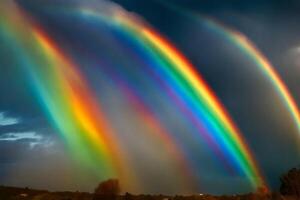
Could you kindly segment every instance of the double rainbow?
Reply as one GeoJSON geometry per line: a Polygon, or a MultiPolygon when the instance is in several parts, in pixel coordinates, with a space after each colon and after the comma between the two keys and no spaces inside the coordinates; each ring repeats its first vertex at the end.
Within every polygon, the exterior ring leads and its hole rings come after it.
{"type": "MultiPolygon", "coordinates": [[[[193,115],[197,117],[203,114],[212,128],[211,133],[216,135],[209,135],[210,139],[215,141],[219,144],[223,144],[224,150],[229,151],[230,154],[238,164],[241,169],[246,175],[254,187],[265,185],[264,181],[246,144],[243,140],[241,134],[238,129],[234,124],[229,115],[225,109],[197,71],[193,65],[168,41],[152,28],[133,16],[124,16],[124,13],[118,10],[114,13],[113,18],[108,18],[90,9],[84,9],[80,12],[86,16],[94,17],[105,22],[119,26],[126,31],[132,38],[136,38],[144,47],[146,51],[156,55],[157,62],[161,62],[160,66],[167,75],[163,78],[170,79],[173,87],[179,90],[178,95],[182,96],[182,95],[186,96],[184,99],[190,108],[195,108],[193,115]]],[[[202,130],[199,134],[203,134],[202,130]]]]}
{"type": "MultiPolygon", "coordinates": [[[[1,31],[10,32],[6,36],[12,40],[16,50],[28,48],[22,52],[17,52],[25,55],[20,59],[20,63],[26,66],[32,80],[32,84],[49,118],[69,144],[74,155],[89,165],[89,167],[96,171],[100,178],[118,177],[130,188],[137,188],[138,183],[136,175],[130,169],[130,163],[126,160],[128,156],[119,143],[117,138],[99,104],[79,71],[79,67],[63,53],[47,34],[33,22],[12,3],[1,3],[7,8],[0,10],[5,19],[0,21],[1,31]]],[[[197,129],[199,134],[229,163],[235,166],[246,176],[253,187],[265,186],[265,183],[250,151],[240,132],[221,103],[193,66],[171,43],[143,21],[119,9],[115,9],[109,16],[92,9],[78,7],[70,11],[89,20],[97,20],[103,23],[110,24],[126,34],[142,48],[154,61],[155,65],[151,70],[158,75],[165,86],[169,89],[167,96],[172,97],[171,101],[180,102],[181,110],[197,129]]],[[[173,155],[177,157],[178,165],[182,162],[189,162],[185,157],[184,149],[180,148],[176,141],[147,105],[142,103],[139,96],[126,88],[122,89],[128,93],[127,98],[131,100],[148,126],[166,143],[173,155]]]]}
{"type": "Polygon", "coordinates": [[[210,29],[219,34],[225,39],[229,41],[237,47],[251,59],[260,69],[264,74],[270,81],[274,88],[285,105],[291,116],[299,133],[300,133],[300,111],[296,102],[288,88],[283,80],[272,64],[264,54],[258,49],[254,43],[249,40],[246,36],[241,33],[230,28],[222,24],[215,20],[208,17],[202,16],[199,14],[189,10],[180,8],[174,4],[165,2],[160,0],[156,0],[161,4],[179,13],[181,13],[190,18],[198,21],[206,25],[210,29]]]}

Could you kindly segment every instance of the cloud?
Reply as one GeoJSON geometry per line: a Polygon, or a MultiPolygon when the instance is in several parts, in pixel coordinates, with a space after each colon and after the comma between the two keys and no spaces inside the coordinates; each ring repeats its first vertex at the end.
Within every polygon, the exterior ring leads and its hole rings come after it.
{"type": "Polygon", "coordinates": [[[0,135],[0,141],[23,141],[28,143],[31,148],[32,148],[37,145],[40,144],[44,143],[43,138],[41,135],[39,135],[32,131],[33,132],[29,132],[11,133],[7,133],[0,135]]]}
{"type": "Polygon", "coordinates": [[[7,133],[0,136],[0,142],[1,140],[8,141],[15,141],[23,139],[41,140],[39,139],[43,138],[39,135],[38,136],[35,132],[26,132],[22,133],[7,133]]]}
{"type": "Polygon", "coordinates": [[[0,112],[0,126],[6,126],[11,125],[18,124],[22,121],[18,118],[12,117],[8,117],[4,112],[0,112]]]}

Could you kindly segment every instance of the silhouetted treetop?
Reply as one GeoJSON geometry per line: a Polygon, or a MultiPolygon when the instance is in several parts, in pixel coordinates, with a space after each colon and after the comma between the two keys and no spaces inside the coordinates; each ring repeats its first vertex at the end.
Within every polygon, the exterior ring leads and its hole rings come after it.
{"type": "Polygon", "coordinates": [[[105,181],[104,181],[99,184],[95,190],[95,194],[98,195],[117,195],[119,194],[121,190],[120,188],[119,181],[116,179],[109,179],[105,181]]]}
{"type": "Polygon", "coordinates": [[[300,168],[294,168],[290,170],[285,174],[280,177],[281,184],[280,191],[283,195],[290,195],[295,196],[300,198],[300,168]]]}

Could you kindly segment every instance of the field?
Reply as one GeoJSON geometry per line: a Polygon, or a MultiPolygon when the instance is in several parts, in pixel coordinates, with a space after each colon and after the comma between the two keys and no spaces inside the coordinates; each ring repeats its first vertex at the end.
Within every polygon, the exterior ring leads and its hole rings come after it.
{"type": "Polygon", "coordinates": [[[182,196],[176,195],[177,196],[155,195],[132,195],[126,192],[124,195],[112,196],[105,196],[101,195],[99,196],[95,196],[91,193],[79,192],[51,192],[44,190],[38,190],[26,188],[20,188],[12,187],[0,186],[0,200],[296,200],[300,199],[296,197],[281,196],[283,195],[275,194],[262,195],[256,194],[249,194],[230,196],[223,196],[201,195],[182,196]]]}

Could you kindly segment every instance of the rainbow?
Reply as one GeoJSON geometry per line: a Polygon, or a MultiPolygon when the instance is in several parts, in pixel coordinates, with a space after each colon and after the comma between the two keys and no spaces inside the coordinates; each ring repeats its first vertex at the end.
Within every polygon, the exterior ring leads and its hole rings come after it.
{"type": "Polygon", "coordinates": [[[239,48],[243,52],[259,67],[264,74],[270,81],[287,108],[295,123],[295,126],[300,134],[300,112],[296,102],[290,92],[288,88],[280,76],[271,63],[247,37],[241,33],[230,29],[218,23],[214,20],[206,18],[205,23],[209,27],[226,38],[229,41],[239,48]]]}
{"type": "MultiPolygon", "coordinates": [[[[111,124],[107,120],[105,114],[79,70],[79,66],[66,55],[44,31],[16,6],[6,4],[11,8],[6,10],[0,10],[2,15],[6,16],[6,21],[0,21],[0,30],[9,31],[12,42],[16,37],[19,44],[14,49],[26,49],[20,53],[26,55],[20,61],[26,68],[32,80],[32,85],[44,109],[52,123],[57,128],[71,148],[72,154],[93,169],[100,178],[117,177],[124,181],[127,188],[138,188],[140,184],[136,175],[132,171],[125,148],[120,144],[111,124]]],[[[81,7],[73,9],[66,9],[69,13],[81,16],[88,20],[97,20],[102,23],[108,24],[124,33],[142,48],[153,61],[153,65],[151,71],[157,75],[167,92],[165,96],[169,98],[170,102],[175,103],[184,116],[195,126],[198,132],[224,160],[238,169],[242,174],[246,176],[253,188],[267,185],[264,180],[252,154],[241,134],[226,110],[195,68],[170,42],[142,20],[119,9],[112,10],[109,15],[101,13],[89,8],[81,7]]],[[[129,87],[119,84],[124,95],[142,117],[145,124],[165,144],[178,165],[185,171],[182,176],[187,176],[191,179],[190,164],[185,155],[184,149],[178,143],[167,128],[159,121],[158,117],[144,101],[141,94],[137,93],[129,87]]]]}
{"type": "Polygon", "coordinates": [[[26,58],[21,58],[20,63],[26,63],[26,72],[29,72],[33,86],[45,110],[53,124],[57,128],[71,148],[72,153],[79,162],[84,162],[89,169],[94,170],[101,180],[113,177],[118,177],[124,180],[132,180],[123,184],[133,188],[137,188],[135,179],[135,175],[130,171],[130,167],[126,168],[120,167],[129,165],[123,152],[118,144],[118,140],[114,136],[113,132],[98,104],[95,100],[85,81],[78,70],[76,65],[64,55],[54,43],[38,26],[32,27],[30,23],[24,20],[27,16],[13,5],[8,12],[15,16],[11,16],[3,11],[8,17],[14,21],[8,24],[1,22],[1,27],[6,32],[9,30],[15,36],[12,40],[18,38],[21,45],[15,47],[21,50],[24,44],[28,52],[22,52],[26,58]],[[27,42],[32,40],[32,44],[27,42]]]}

